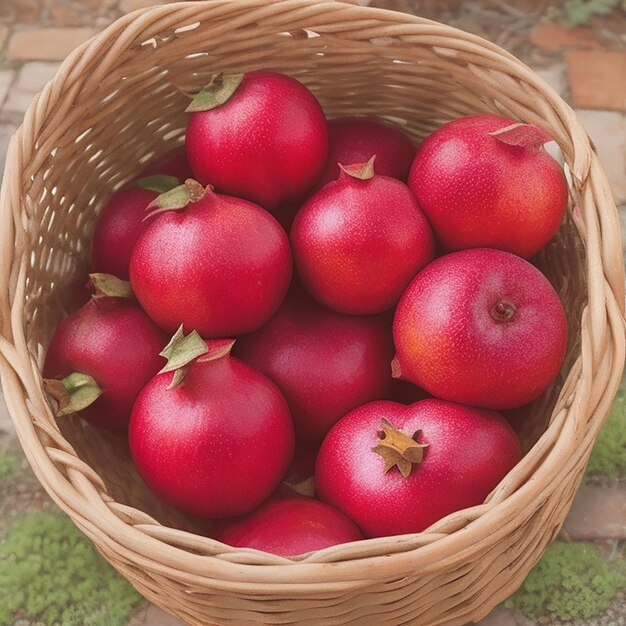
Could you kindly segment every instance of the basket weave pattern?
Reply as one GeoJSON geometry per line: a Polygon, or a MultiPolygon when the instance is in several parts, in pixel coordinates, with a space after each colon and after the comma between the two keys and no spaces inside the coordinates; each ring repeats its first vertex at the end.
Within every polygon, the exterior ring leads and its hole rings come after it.
{"type": "Polygon", "coordinates": [[[433,22],[392,12],[313,0],[217,0],[169,5],[129,14],[74,52],[34,102],[10,145],[0,203],[0,369],[7,403],[30,464],[52,498],[93,541],[99,550],[143,595],[191,624],[463,624],[481,618],[517,588],[557,532],[570,506],[594,440],[616,392],[624,362],[624,281],[618,219],[606,180],[590,142],[571,109],[543,81],[510,54],[479,38],[433,22]],[[289,559],[225,546],[201,535],[204,522],[183,517],[151,496],[134,471],[124,440],[99,433],[73,416],[55,421],[42,391],[40,369],[53,328],[65,314],[78,278],[86,274],[90,234],[98,211],[107,197],[141,170],[145,161],[179,144],[185,135],[187,95],[217,71],[238,72],[264,68],[284,72],[299,79],[316,93],[328,116],[373,115],[401,124],[416,141],[448,119],[477,112],[495,112],[538,125],[559,143],[571,175],[571,209],[557,236],[537,261],[559,292],[569,318],[570,342],[566,362],[557,383],[533,406],[533,416],[521,436],[528,454],[482,505],[451,515],[421,534],[369,540],[289,559]]]}

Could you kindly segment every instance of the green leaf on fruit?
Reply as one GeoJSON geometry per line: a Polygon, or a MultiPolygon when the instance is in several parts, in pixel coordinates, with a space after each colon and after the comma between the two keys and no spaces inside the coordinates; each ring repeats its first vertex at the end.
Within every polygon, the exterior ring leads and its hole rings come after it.
{"type": "Polygon", "coordinates": [[[373,155],[367,163],[349,164],[344,165],[339,163],[339,167],[344,173],[353,178],[361,180],[369,180],[375,175],[374,164],[377,155],[373,155]]]}
{"type": "Polygon", "coordinates": [[[202,88],[194,97],[186,111],[190,113],[207,111],[222,105],[228,101],[242,82],[245,74],[226,74],[220,73],[214,75],[209,84],[202,88]]]}
{"type": "Polygon", "coordinates": [[[147,206],[146,210],[154,209],[145,217],[143,221],[163,212],[182,209],[191,203],[197,202],[202,199],[210,187],[205,188],[199,183],[192,179],[187,179],[185,183],[163,193],[156,198],[147,206]]]}
{"type": "Polygon", "coordinates": [[[84,409],[91,405],[103,392],[96,382],[94,378],[89,375],[78,372],[73,372],[62,380],[52,379],[44,379],[43,383],[45,391],[55,399],[57,403],[56,417],[68,415],[84,409]]]}
{"type": "Polygon", "coordinates": [[[154,175],[138,179],[135,184],[139,187],[162,194],[180,186],[180,181],[175,176],[161,175],[154,175]]]}

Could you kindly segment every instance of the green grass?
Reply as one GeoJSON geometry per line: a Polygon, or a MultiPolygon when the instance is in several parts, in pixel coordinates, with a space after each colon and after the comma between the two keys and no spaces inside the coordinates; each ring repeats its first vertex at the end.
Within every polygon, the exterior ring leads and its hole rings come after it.
{"type": "Polygon", "coordinates": [[[0,545],[0,626],[10,626],[19,616],[41,621],[48,626],[123,626],[142,598],[117,572],[97,554],[90,542],[79,532],[69,519],[55,513],[36,511],[15,520],[9,529],[5,542],[0,545]]]}
{"type": "Polygon", "coordinates": [[[624,566],[623,558],[615,563],[607,563],[599,552],[591,543],[569,543],[557,542],[550,546],[539,563],[535,566],[526,579],[523,585],[507,602],[507,606],[519,609],[529,618],[536,620],[541,617],[566,621],[578,619],[589,619],[603,613],[610,605],[617,592],[626,587],[626,577],[622,573],[624,566]]]}
{"type": "Polygon", "coordinates": [[[587,475],[593,475],[601,474],[620,479],[626,478],[626,390],[623,383],[620,389],[605,423],[596,440],[587,469],[587,475]]]}
{"type": "Polygon", "coordinates": [[[2,452],[4,453],[0,453],[0,479],[9,477],[16,472],[21,468],[21,461],[19,457],[11,453],[7,452],[2,452]]]}

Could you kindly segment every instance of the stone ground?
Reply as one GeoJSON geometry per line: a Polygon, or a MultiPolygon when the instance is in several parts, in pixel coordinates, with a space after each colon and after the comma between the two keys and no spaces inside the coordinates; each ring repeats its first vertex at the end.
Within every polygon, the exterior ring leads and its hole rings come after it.
{"type": "MultiPolygon", "coordinates": [[[[626,12],[618,7],[619,2],[588,2],[589,11],[574,0],[559,2],[544,0],[517,1],[487,0],[469,3],[459,1],[363,0],[359,3],[413,13],[447,23],[488,38],[511,51],[531,66],[572,105],[593,140],[610,181],[622,221],[626,226],[626,12]]],[[[62,60],[72,49],[124,13],[159,3],[154,0],[0,0],[0,166],[3,162],[10,137],[18,126],[32,98],[53,76],[62,60]]],[[[626,485],[623,481],[600,480],[590,482],[581,489],[566,522],[562,536],[568,540],[591,540],[600,545],[622,545],[626,538],[626,485]]],[[[26,511],[48,506],[49,500],[26,470],[19,480],[0,492],[0,533],[5,529],[6,522],[26,511]]],[[[132,619],[133,626],[173,626],[183,624],[152,605],[144,605],[132,619]]],[[[509,626],[534,624],[520,613],[500,606],[482,622],[482,626],[509,626]]],[[[14,432],[4,404],[0,397],[0,450],[17,449],[14,432]]],[[[625,623],[626,601],[623,594],[617,597],[611,611],[602,618],[578,624],[604,624],[615,626],[625,623]]]]}

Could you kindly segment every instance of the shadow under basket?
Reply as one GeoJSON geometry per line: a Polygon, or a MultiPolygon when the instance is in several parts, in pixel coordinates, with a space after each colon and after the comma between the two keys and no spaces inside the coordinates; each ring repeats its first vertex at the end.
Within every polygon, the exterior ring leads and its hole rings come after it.
{"type": "Polygon", "coordinates": [[[28,460],[45,489],[106,558],[147,598],[190,624],[463,624],[480,619],[517,588],[559,531],[586,466],[590,450],[618,388],[624,361],[624,283],[619,222],[607,181],[588,138],[572,111],[545,82],[510,54],[487,41],[452,28],[404,14],[341,3],[306,0],[217,0],[174,4],[130,13],[72,53],[29,109],[10,146],[0,201],[0,369],[7,403],[28,460]],[[570,207],[559,233],[535,261],[559,292],[569,320],[570,338],[567,357],[557,382],[533,405],[520,432],[527,454],[482,505],[450,515],[420,534],[366,540],[289,559],[223,545],[205,536],[203,524],[173,511],[151,496],[133,469],[125,440],[97,432],[74,416],[55,420],[43,392],[40,369],[54,327],[67,312],[77,285],[86,276],[90,236],[98,211],[109,195],[136,175],[148,160],[183,142],[188,94],[206,83],[214,72],[244,72],[263,68],[291,74],[317,95],[328,117],[372,114],[400,125],[417,141],[446,121],[467,114],[493,112],[538,125],[559,143],[570,175],[570,207]]]}

